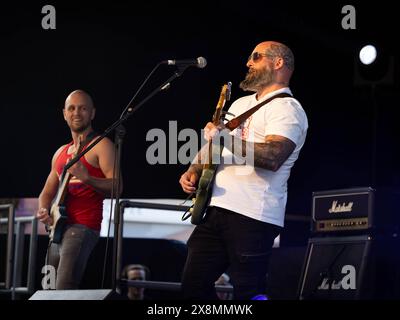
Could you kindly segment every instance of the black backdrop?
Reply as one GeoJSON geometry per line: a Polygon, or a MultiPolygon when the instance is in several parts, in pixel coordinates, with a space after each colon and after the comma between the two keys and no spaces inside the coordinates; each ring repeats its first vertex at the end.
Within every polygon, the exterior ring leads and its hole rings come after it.
{"type": "MultiPolygon", "coordinates": [[[[147,103],[126,123],[127,131],[123,152],[124,198],[184,197],[177,180],[186,165],[149,165],[146,161],[146,150],[153,143],[146,140],[146,134],[152,127],[168,131],[168,121],[178,121],[178,129],[189,128],[200,130],[209,119],[216,105],[221,85],[227,81],[233,81],[233,99],[245,94],[237,87],[246,72],[246,59],[256,44],[268,39],[282,41],[293,49],[296,59],[296,69],[290,87],[308,114],[309,126],[308,138],[290,178],[288,213],[310,215],[311,191],[373,185],[398,186],[399,170],[397,164],[399,130],[397,124],[398,91],[396,29],[396,11],[389,1],[353,3],[356,9],[356,30],[344,30],[341,25],[343,2],[317,3],[299,1],[294,3],[265,1],[230,3],[222,1],[204,2],[161,2],[149,1],[93,3],[71,1],[67,2],[38,2],[1,5],[0,36],[1,41],[0,60],[0,131],[1,169],[0,197],[38,197],[49,170],[51,156],[60,145],[69,141],[70,135],[61,114],[64,99],[69,92],[78,88],[86,89],[94,98],[97,114],[94,124],[97,130],[102,131],[115,121],[146,76],[160,60],[205,56],[209,62],[205,69],[190,68],[165,92],[158,95],[147,103]],[[369,42],[373,43],[395,58],[394,81],[389,85],[378,85],[376,89],[377,113],[373,114],[373,105],[369,86],[356,86],[354,82],[356,65],[355,61],[359,48],[369,42]],[[54,5],[57,13],[56,31],[41,29],[42,7],[45,3],[54,5]],[[374,122],[377,126],[375,152],[373,146],[374,122]],[[377,179],[373,181],[374,169],[377,179]],[[374,165],[373,154],[377,160],[374,165]]],[[[173,67],[163,66],[153,77],[139,101],[153,88],[173,73],[173,67]]]]}

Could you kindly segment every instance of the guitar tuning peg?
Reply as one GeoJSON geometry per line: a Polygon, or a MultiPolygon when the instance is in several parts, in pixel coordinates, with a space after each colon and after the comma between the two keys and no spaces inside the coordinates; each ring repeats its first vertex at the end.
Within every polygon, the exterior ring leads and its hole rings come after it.
{"type": "Polygon", "coordinates": [[[193,208],[190,208],[189,211],[191,214],[193,212],[193,208]]]}
{"type": "Polygon", "coordinates": [[[192,198],[192,202],[195,203],[196,199],[197,198],[192,198]]]}

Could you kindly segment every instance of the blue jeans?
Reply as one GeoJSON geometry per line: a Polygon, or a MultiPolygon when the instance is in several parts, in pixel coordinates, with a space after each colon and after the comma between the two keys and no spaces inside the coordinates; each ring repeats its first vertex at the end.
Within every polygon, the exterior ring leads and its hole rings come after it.
{"type": "Polygon", "coordinates": [[[266,281],[269,260],[274,240],[280,233],[281,227],[259,221],[219,207],[209,207],[205,222],[195,228],[187,243],[188,247],[188,255],[182,277],[182,291],[185,299],[217,299],[214,283],[222,273],[228,270],[234,290],[234,299],[247,300],[259,294],[265,293],[266,281]]]}
{"type": "Polygon", "coordinates": [[[53,266],[57,271],[56,286],[56,290],[78,289],[80,282],[85,270],[88,259],[99,238],[99,232],[91,229],[83,225],[77,224],[66,226],[61,243],[57,244],[52,243],[48,251],[46,260],[48,264],[53,266]]]}

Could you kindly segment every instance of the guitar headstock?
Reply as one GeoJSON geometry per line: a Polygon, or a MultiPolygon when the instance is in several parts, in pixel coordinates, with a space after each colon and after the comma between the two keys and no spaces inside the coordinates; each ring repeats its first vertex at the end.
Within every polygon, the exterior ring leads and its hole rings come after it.
{"type": "Polygon", "coordinates": [[[214,113],[212,122],[216,125],[218,125],[221,117],[222,110],[225,104],[225,102],[230,100],[231,94],[231,90],[232,84],[231,82],[227,82],[229,83],[223,85],[220,95],[218,103],[216,107],[215,113],[214,113]]]}

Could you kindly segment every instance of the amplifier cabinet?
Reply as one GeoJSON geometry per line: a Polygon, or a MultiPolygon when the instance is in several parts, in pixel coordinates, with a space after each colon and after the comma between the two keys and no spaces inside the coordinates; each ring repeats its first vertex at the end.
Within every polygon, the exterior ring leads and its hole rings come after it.
{"type": "Polygon", "coordinates": [[[308,245],[298,289],[300,300],[348,300],[371,299],[398,299],[400,287],[399,249],[399,240],[395,237],[377,237],[369,235],[359,235],[357,236],[331,236],[311,238],[308,245]]]}

